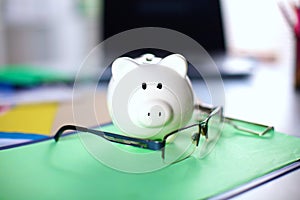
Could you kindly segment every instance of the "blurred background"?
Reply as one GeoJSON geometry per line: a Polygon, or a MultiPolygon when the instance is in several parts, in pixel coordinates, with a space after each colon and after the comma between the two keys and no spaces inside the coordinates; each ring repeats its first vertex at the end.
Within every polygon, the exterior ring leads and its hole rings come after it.
{"type": "MultiPolygon", "coordinates": [[[[54,135],[63,124],[74,124],[89,127],[94,127],[111,121],[107,110],[106,97],[106,90],[99,89],[95,96],[95,90],[84,86],[77,93],[73,91],[74,78],[82,63],[91,50],[105,39],[124,30],[145,26],[155,26],[173,28],[195,39],[208,50],[211,43],[216,49],[226,50],[226,54],[234,57],[249,58],[253,61],[250,68],[243,62],[233,62],[227,75],[235,71],[238,76],[231,76],[224,80],[224,90],[226,95],[225,116],[274,126],[276,131],[300,137],[300,92],[295,89],[295,67],[298,66],[298,89],[300,89],[300,0],[253,0],[132,0],[128,1],[104,0],[0,0],[0,132],[7,133],[0,135],[0,148],[54,135]],[[75,120],[74,113],[79,114],[83,121],[75,120]],[[23,133],[29,133],[33,136],[25,137],[23,133]],[[298,43],[298,55],[296,58],[296,47],[298,43]],[[285,8],[283,13],[279,3],[285,8]],[[22,133],[15,136],[10,133],[22,133]]],[[[298,174],[290,183],[277,181],[278,185],[266,184],[250,194],[250,198],[270,199],[276,197],[280,199],[291,199],[291,197],[299,197],[299,169],[298,174]]],[[[196,95],[204,102],[211,103],[210,93],[205,90],[205,82],[192,80],[196,95]]]]}
{"type": "MultiPolygon", "coordinates": [[[[91,49],[103,40],[103,26],[104,6],[105,2],[102,0],[55,0],[51,1],[41,0],[1,0],[0,5],[0,67],[9,64],[28,64],[48,68],[58,69],[61,71],[76,72],[82,61],[91,49]]],[[[272,61],[280,59],[286,55],[287,51],[293,51],[291,46],[293,39],[291,32],[288,28],[287,24],[281,14],[276,0],[251,0],[246,1],[232,0],[220,0],[226,44],[228,51],[233,54],[246,55],[265,60],[272,61]]],[[[200,27],[195,27],[196,32],[200,27]]],[[[168,12],[164,13],[167,17],[168,12]]]]}
{"type": "Polygon", "coordinates": [[[102,1],[90,0],[66,0],[62,1],[58,0],[51,1],[27,0],[4,0],[0,2],[0,64],[33,64],[41,66],[57,68],[60,70],[73,71],[78,68],[83,59],[92,48],[102,40],[99,34],[99,27],[101,27],[101,20],[99,17],[102,7],[102,1]]]}

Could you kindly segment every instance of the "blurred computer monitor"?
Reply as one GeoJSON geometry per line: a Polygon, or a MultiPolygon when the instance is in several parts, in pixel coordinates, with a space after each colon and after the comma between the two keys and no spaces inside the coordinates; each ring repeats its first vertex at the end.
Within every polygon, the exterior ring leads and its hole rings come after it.
{"type": "MultiPolygon", "coordinates": [[[[104,16],[102,36],[106,39],[120,32],[135,28],[144,27],[160,27],[167,28],[178,31],[196,40],[213,58],[220,70],[221,74],[225,75],[242,76],[249,74],[248,60],[246,68],[235,66],[233,71],[227,64],[232,62],[228,59],[222,16],[220,0],[134,0],[126,1],[110,0],[104,0],[104,16]],[[225,70],[223,66],[227,65],[225,70]]],[[[125,54],[124,56],[134,57],[138,57],[146,53],[152,53],[160,57],[164,57],[172,53],[167,51],[155,49],[139,49],[125,54]]],[[[189,76],[193,77],[197,76],[195,70],[190,67],[189,76]]],[[[239,65],[244,62],[238,61],[239,65]]]]}

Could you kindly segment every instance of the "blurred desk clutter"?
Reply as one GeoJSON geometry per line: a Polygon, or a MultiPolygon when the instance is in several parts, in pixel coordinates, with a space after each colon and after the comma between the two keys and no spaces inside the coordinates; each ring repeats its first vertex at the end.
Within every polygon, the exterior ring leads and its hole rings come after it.
{"type": "MultiPolygon", "coordinates": [[[[14,143],[18,143],[24,139],[24,138],[29,141],[30,139],[34,140],[41,139],[42,136],[50,136],[62,125],[66,123],[74,123],[72,107],[74,103],[79,110],[85,111],[87,105],[89,105],[93,99],[87,100],[85,97],[86,91],[83,86],[82,94],[73,95],[73,88],[68,85],[55,83],[57,84],[51,85],[34,86],[23,88],[12,89],[8,91],[7,88],[0,88],[0,132],[3,134],[0,134],[1,146],[10,145],[14,143]],[[35,134],[41,135],[41,137],[36,136],[35,134]],[[23,134],[29,134],[26,136],[23,134]]],[[[98,105],[95,107],[102,111],[97,115],[103,118],[108,122],[110,120],[107,116],[106,106],[102,99],[105,99],[103,92],[99,91],[94,98],[98,99],[98,105]]],[[[91,126],[97,125],[97,122],[90,120],[87,115],[85,123],[91,126]]]]}
{"type": "Polygon", "coordinates": [[[51,128],[60,102],[70,101],[72,98],[72,89],[67,85],[73,82],[73,78],[66,74],[59,73],[54,70],[26,65],[7,65],[0,68],[0,118],[1,146],[9,145],[16,143],[39,139],[43,138],[43,135],[50,135],[51,128]],[[27,132],[27,136],[23,134],[27,132]]]}

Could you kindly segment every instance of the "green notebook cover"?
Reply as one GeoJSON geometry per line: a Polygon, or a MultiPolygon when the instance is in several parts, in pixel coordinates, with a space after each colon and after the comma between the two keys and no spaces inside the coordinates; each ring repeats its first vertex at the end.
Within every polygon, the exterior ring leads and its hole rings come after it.
{"type": "MultiPolygon", "coordinates": [[[[109,168],[98,161],[86,150],[77,134],[66,135],[57,144],[53,139],[0,151],[0,199],[119,199],[204,199],[225,192],[294,162],[300,159],[300,139],[277,132],[262,138],[244,133],[226,125],[220,138],[213,151],[206,158],[198,159],[192,156],[182,161],[153,172],[136,174],[122,172],[109,168]]],[[[112,125],[106,129],[115,130],[112,125]]]]}
{"type": "Polygon", "coordinates": [[[56,71],[45,67],[41,67],[26,65],[8,65],[6,66],[1,66],[0,69],[0,83],[9,85],[14,86],[19,86],[24,87],[33,86],[45,83],[69,82],[71,82],[74,78],[74,76],[69,74],[56,71]]]}

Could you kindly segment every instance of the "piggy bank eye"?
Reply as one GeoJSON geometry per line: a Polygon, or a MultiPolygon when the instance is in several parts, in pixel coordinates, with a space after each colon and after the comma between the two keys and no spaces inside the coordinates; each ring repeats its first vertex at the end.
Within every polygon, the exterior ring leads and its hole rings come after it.
{"type": "Polygon", "coordinates": [[[158,83],[157,87],[158,89],[162,89],[162,83],[158,83]]]}
{"type": "Polygon", "coordinates": [[[145,90],[147,88],[147,84],[146,83],[142,83],[142,88],[145,90]]]}

